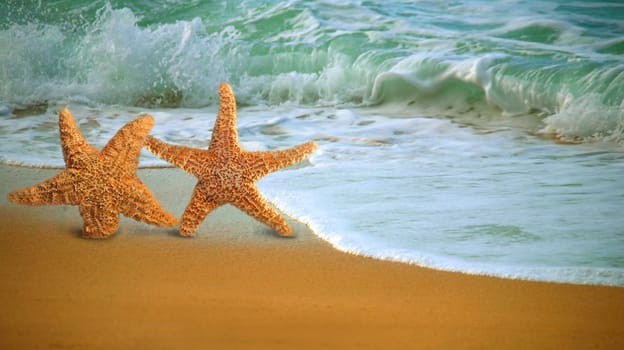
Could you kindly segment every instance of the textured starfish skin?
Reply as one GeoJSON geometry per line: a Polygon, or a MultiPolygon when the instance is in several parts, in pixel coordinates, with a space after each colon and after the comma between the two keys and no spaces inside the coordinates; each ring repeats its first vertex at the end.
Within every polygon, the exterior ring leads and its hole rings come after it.
{"type": "Polygon", "coordinates": [[[155,123],[151,116],[145,116],[127,124],[111,139],[101,152],[86,143],[69,110],[63,109],[59,115],[59,124],[62,149],[66,166],[64,171],[40,184],[10,193],[7,198],[13,203],[36,206],[43,205],[77,205],[84,221],[83,236],[89,238],[107,238],[117,231],[119,224],[119,213],[153,225],[170,227],[177,225],[178,221],[175,217],[163,210],[147,187],[140,181],[136,174],[140,152],[148,133],[155,123]]]}
{"type": "Polygon", "coordinates": [[[236,104],[233,92],[227,84],[221,84],[219,92],[220,100],[220,108],[208,150],[203,150],[168,144],[149,136],[145,147],[160,158],[197,177],[198,181],[190,201],[183,215],[180,231],[182,236],[194,236],[196,230],[210,212],[222,205],[231,204],[268,226],[282,236],[293,236],[292,231],[285,221],[267,202],[261,195],[256,185],[257,181],[268,174],[301,161],[316,150],[316,143],[310,142],[287,150],[264,152],[246,152],[240,147],[236,123],[236,104]]]}

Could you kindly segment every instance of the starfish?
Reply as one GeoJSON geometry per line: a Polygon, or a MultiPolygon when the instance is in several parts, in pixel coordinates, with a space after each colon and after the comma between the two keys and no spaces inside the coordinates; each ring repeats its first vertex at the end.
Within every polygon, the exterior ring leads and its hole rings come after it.
{"type": "Polygon", "coordinates": [[[62,148],[66,169],[57,175],[37,185],[9,193],[8,198],[12,203],[36,206],[43,205],[77,205],[84,221],[83,236],[87,238],[107,238],[117,231],[119,224],[119,214],[122,213],[131,218],[162,227],[169,227],[177,225],[178,221],[175,217],[163,210],[147,187],[141,182],[136,174],[140,152],[148,133],[155,123],[151,116],[146,116],[129,123],[119,130],[116,134],[100,152],[92,146],[87,144],[68,109],[62,109],[59,115],[59,125],[62,148]]]}
{"type": "Polygon", "coordinates": [[[301,161],[316,150],[316,143],[309,142],[287,150],[259,152],[248,152],[243,150],[239,142],[236,124],[236,104],[235,97],[229,85],[221,83],[219,91],[220,106],[213,131],[209,148],[205,150],[167,144],[150,136],[146,142],[146,148],[162,159],[197,177],[198,181],[188,205],[183,214],[180,232],[181,236],[194,236],[196,230],[210,212],[222,205],[231,204],[257,220],[265,224],[282,236],[293,236],[292,230],[285,221],[268,203],[261,195],[256,185],[257,181],[268,174],[301,161]]]}

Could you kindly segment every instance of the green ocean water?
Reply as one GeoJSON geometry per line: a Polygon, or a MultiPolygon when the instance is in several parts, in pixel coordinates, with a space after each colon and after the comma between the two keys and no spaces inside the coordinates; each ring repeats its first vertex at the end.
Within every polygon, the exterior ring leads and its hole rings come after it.
{"type": "MultiPolygon", "coordinates": [[[[169,142],[205,148],[216,109],[218,84],[228,81],[237,95],[241,141],[247,149],[278,149],[315,139],[321,148],[307,166],[268,176],[262,184],[264,193],[281,208],[306,223],[338,248],[359,254],[469,273],[565,282],[624,285],[624,113],[624,4],[618,1],[556,1],[534,0],[482,1],[210,1],[188,0],[131,1],[8,1],[0,2],[0,162],[41,166],[63,166],[55,117],[61,107],[70,106],[89,142],[101,148],[117,129],[140,114],[150,113],[157,119],[153,134],[169,142]]],[[[146,153],[141,165],[163,165],[146,153]]]]}
{"type": "Polygon", "coordinates": [[[624,10],[619,2],[515,1],[492,3],[485,1],[447,2],[370,2],[292,1],[288,2],[134,1],[6,1],[0,7],[2,35],[0,42],[7,49],[1,58],[3,84],[0,97],[8,106],[26,106],[48,100],[84,98],[87,102],[170,107],[203,107],[214,103],[212,92],[220,81],[228,81],[238,90],[240,104],[373,105],[394,102],[408,109],[426,108],[439,114],[450,108],[457,115],[479,107],[491,108],[503,117],[533,114],[546,121],[546,130],[571,139],[600,137],[620,140],[623,128],[624,40],[624,10]]]}

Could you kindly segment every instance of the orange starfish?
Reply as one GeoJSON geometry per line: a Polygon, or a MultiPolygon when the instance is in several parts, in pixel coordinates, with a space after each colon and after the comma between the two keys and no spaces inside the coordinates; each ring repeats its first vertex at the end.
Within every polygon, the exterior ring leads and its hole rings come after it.
{"type": "Polygon", "coordinates": [[[285,221],[267,202],[261,195],[256,185],[257,181],[270,173],[299,162],[316,150],[316,143],[310,142],[287,150],[264,152],[246,152],[240,147],[236,123],[236,101],[230,86],[222,83],[219,90],[220,106],[208,151],[167,144],[149,136],[145,146],[156,155],[199,179],[191,199],[183,215],[180,232],[182,236],[192,236],[209,213],[221,205],[231,204],[268,226],[283,236],[293,236],[292,231],[285,221]]]}
{"type": "Polygon", "coordinates": [[[139,179],[136,174],[140,152],[146,137],[154,124],[152,116],[145,116],[125,125],[108,143],[101,152],[86,143],[68,109],[62,109],[59,116],[59,124],[62,149],[66,167],[64,171],[40,184],[10,193],[7,198],[13,203],[37,206],[42,205],[78,205],[82,217],[84,221],[83,236],[89,238],[107,238],[117,231],[119,224],[119,213],[127,216],[153,225],[171,227],[178,223],[177,219],[162,209],[150,191],[139,179]]]}

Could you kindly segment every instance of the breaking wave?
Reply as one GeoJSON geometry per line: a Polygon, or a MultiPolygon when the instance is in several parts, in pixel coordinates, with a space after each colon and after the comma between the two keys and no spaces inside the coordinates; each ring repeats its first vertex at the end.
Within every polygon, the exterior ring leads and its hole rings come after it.
{"type": "MultiPolygon", "coordinates": [[[[0,44],[10,49],[0,56],[0,93],[1,113],[47,104],[81,103],[155,107],[203,107],[215,104],[217,85],[224,80],[234,86],[240,104],[335,106],[358,107],[376,105],[402,107],[402,114],[425,113],[435,116],[471,116],[503,119],[535,114],[542,122],[538,132],[553,134],[567,140],[609,140],[619,142],[624,139],[624,62],[621,37],[608,37],[597,41],[588,36],[589,30],[571,21],[548,19],[519,20],[504,24],[496,21],[433,28],[417,21],[398,20],[373,5],[365,11],[354,11],[352,18],[340,15],[328,19],[321,11],[297,1],[286,4],[256,6],[242,4],[235,8],[210,8],[191,2],[179,2],[177,17],[188,20],[157,19],[154,8],[140,1],[132,8],[117,8],[109,2],[100,2],[80,10],[76,4],[65,17],[23,6],[14,10],[28,11],[27,20],[13,20],[0,28],[0,44]]],[[[165,1],[160,7],[160,16],[167,8],[165,1]]],[[[332,6],[321,2],[317,7],[332,6]]]]}

